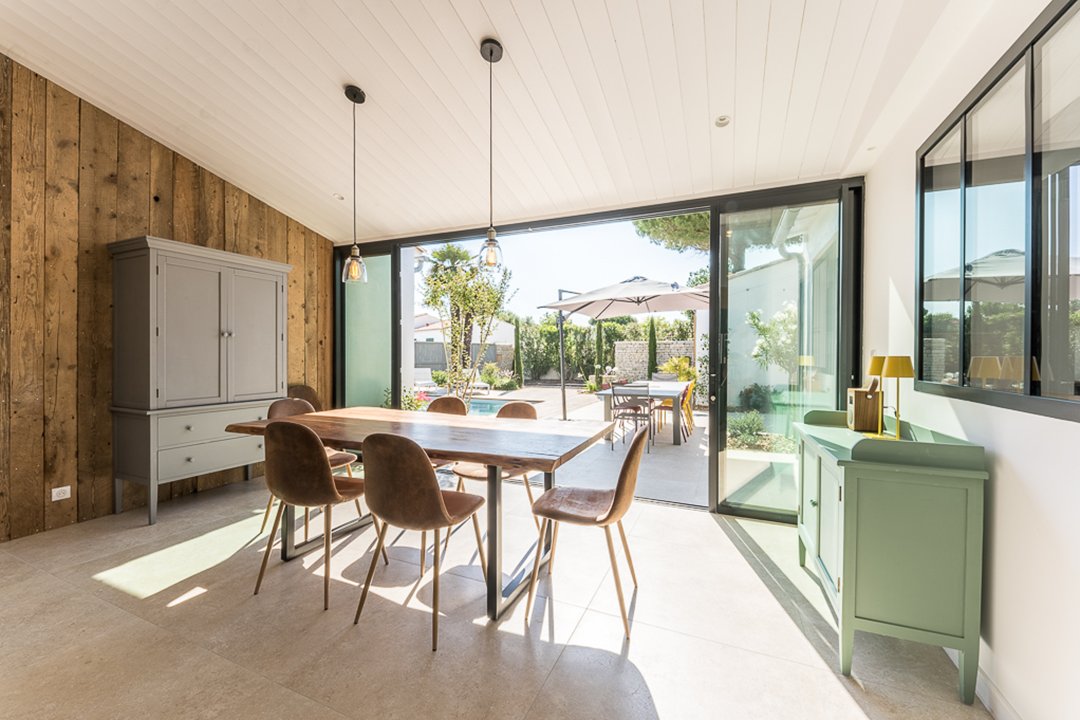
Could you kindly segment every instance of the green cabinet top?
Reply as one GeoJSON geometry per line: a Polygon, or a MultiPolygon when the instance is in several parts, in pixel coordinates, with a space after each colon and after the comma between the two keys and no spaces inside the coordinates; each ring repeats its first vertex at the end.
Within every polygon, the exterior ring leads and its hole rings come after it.
{"type": "Polygon", "coordinates": [[[801,423],[795,423],[796,430],[804,440],[812,443],[823,453],[831,455],[841,466],[856,462],[941,468],[971,472],[976,477],[987,478],[985,452],[981,446],[916,425],[901,422],[901,440],[895,440],[890,436],[880,437],[852,431],[846,426],[846,413],[842,411],[809,411],[801,423]]]}

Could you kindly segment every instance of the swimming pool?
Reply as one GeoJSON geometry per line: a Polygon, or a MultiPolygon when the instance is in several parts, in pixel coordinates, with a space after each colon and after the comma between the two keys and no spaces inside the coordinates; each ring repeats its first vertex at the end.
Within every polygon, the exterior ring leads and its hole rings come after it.
{"type": "Polygon", "coordinates": [[[510,402],[514,402],[514,400],[505,400],[489,398],[472,398],[469,404],[469,414],[477,416],[492,416],[496,415],[501,407],[510,402]]]}

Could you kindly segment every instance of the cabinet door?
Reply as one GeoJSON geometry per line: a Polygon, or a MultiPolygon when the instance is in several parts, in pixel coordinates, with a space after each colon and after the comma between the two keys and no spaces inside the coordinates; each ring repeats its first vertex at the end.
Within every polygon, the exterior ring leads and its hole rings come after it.
{"type": "Polygon", "coordinates": [[[283,284],[281,275],[239,270],[231,272],[231,286],[229,296],[228,348],[229,354],[229,401],[238,401],[280,397],[284,391],[285,361],[283,284]]]}
{"type": "Polygon", "coordinates": [[[156,350],[159,382],[154,399],[157,407],[171,407],[225,402],[226,396],[225,338],[223,334],[225,305],[223,280],[227,272],[217,265],[163,255],[158,262],[158,317],[156,350]]]}
{"type": "Polygon", "coordinates": [[[840,494],[840,478],[838,468],[822,458],[819,473],[820,492],[819,503],[819,532],[818,555],[821,566],[827,575],[826,581],[838,592],[841,566],[842,524],[842,506],[840,494]]]}
{"type": "Polygon", "coordinates": [[[800,443],[800,524],[804,527],[809,538],[813,538],[816,545],[818,527],[819,469],[820,460],[815,452],[804,443],[800,443]]]}

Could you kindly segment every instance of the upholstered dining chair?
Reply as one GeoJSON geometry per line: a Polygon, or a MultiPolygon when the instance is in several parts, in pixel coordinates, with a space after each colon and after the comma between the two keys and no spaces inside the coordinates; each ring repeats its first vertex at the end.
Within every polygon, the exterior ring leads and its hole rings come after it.
{"type": "Polygon", "coordinates": [[[444,530],[449,533],[454,526],[472,517],[481,567],[486,580],[487,569],[477,515],[484,502],[483,496],[441,489],[427,453],[411,439],[392,434],[376,433],[365,438],[362,448],[365,465],[365,486],[367,501],[372,513],[383,522],[353,623],[358,623],[370,588],[380,552],[384,545],[387,528],[391,525],[408,530],[434,531],[435,541],[432,615],[432,650],[437,650],[439,608],[440,532],[444,530]]]}
{"type": "MultiPolygon", "coordinates": [[[[466,462],[457,462],[451,467],[451,471],[458,477],[458,491],[464,490],[464,480],[470,480],[487,481],[487,466],[478,463],[466,462]]],[[[536,408],[533,404],[521,401],[507,402],[497,411],[496,418],[507,418],[537,420],[538,416],[536,408]]],[[[521,475],[531,508],[534,501],[534,497],[527,473],[522,473],[521,475]]],[[[508,471],[503,470],[501,479],[505,480],[515,476],[508,471]]],[[[539,521],[534,515],[537,530],[539,530],[539,521]]]]}
{"type": "Polygon", "coordinates": [[[305,400],[313,407],[316,412],[322,411],[324,406],[317,392],[313,387],[303,384],[297,384],[288,386],[287,393],[288,398],[295,398],[305,400]]]}
{"type": "MultiPolygon", "coordinates": [[[[281,419],[309,413],[316,412],[313,405],[308,401],[300,398],[290,398],[275,400],[268,409],[268,420],[281,419]]],[[[349,477],[353,477],[352,465],[357,462],[358,458],[356,454],[325,448],[325,452],[332,471],[344,467],[349,477]]],[[[275,497],[271,491],[263,518],[260,533],[264,530],[270,516],[275,497]]],[[[305,507],[304,533],[305,531],[305,541],[309,538],[310,510],[305,507]]],[[[358,498],[356,508],[359,516],[363,515],[358,498]]]]}
{"type": "Polygon", "coordinates": [[[576,525],[604,528],[610,560],[626,637],[630,638],[630,629],[611,531],[611,525],[617,526],[634,586],[638,584],[622,520],[633,500],[643,450],[648,442],[647,428],[640,428],[635,434],[623,463],[614,489],[604,490],[559,486],[545,492],[533,505],[533,513],[543,519],[538,542],[526,609],[527,623],[535,594],[545,537],[550,527],[552,534],[551,557],[549,561],[549,574],[553,566],[559,524],[565,522],[576,525]]]}
{"type": "Polygon", "coordinates": [[[427,411],[430,412],[463,416],[468,414],[468,409],[464,401],[460,398],[450,395],[445,395],[434,399],[428,404],[427,411]]]}
{"type": "MultiPolygon", "coordinates": [[[[336,476],[332,472],[326,451],[317,434],[306,426],[286,420],[278,420],[267,424],[265,435],[266,461],[266,482],[272,494],[281,500],[267,542],[254,591],[255,596],[259,593],[275,537],[286,505],[309,507],[322,507],[324,518],[324,610],[328,609],[332,534],[332,507],[340,502],[357,501],[365,492],[364,480],[336,476]]],[[[376,522],[376,532],[380,531],[376,522]]]]}

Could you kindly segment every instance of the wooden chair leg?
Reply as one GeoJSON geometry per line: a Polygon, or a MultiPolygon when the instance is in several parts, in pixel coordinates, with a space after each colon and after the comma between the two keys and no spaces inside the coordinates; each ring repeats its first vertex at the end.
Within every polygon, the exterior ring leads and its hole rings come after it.
{"type": "Polygon", "coordinates": [[[354,477],[353,472],[351,464],[349,464],[345,466],[347,471],[347,476],[351,479],[355,478],[354,477]]]}
{"type": "Polygon", "coordinates": [[[268,560],[280,522],[285,506],[284,502],[280,503],[273,523],[271,532],[267,540],[267,544],[261,564],[253,595],[257,595],[261,586],[268,560]]]}
{"type": "MultiPolygon", "coordinates": [[[[635,588],[638,587],[638,583],[634,567],[628,545],[627,539],[622,522],[619,520],[617,524],[625,554],[635,588]]],[[[554,552],[554,545],[552,549],[554,552]]]]}
{"type": "Polygon", "coordinates": [[[306,543],[309,539],[310,511],[309,508],[305,508],[304,513],[304,537],[306,543]]]}
{"type": "Polygon", "coordinates": [[[553,567],[557,542],[559,528],[560,526],[559,522],[553,522],[552,541],[548,565],[548,574],[551,575],[553,571],[553,567]]]}
{"type": "MultiPolygon", "coordinates": [[[[372,514],[372,523],[377,535],[381,532],[380,529],[380,522],[378,518],[372,514]]],[[[388,557],[386,552],[385,545],[381,549],[381,553],[385,564],[388,565],[389,563],[388,557]]]]}
{"type": "Polygon", "coordinates": [[[617,566],[613,540],[611,533],[610,526],[604,526],[604,529],[607,542],[612,569],[614,583],[616,587],[620,610],[624,626],[626,638],[630,639],[630,627],[628,621],[622,587],[617,566]]]}
{"type": "Polygon", "coordinates": [[[465,490],[464,481],[462,477],[458,476],[457,484],[456,489],[457,492],[462,492],[465,490]]]}
{"type": "Polygon", "coordinates": [[[266,525],[269,519],[274,502],[276,498],[271,494],[269,498],[267,503],[259,533],[261,535],[265,531],[266,525]]]}
{"type": "Polygon", "coordinates": [[[332,531],[331,510],[332,506],[328,504],[324,509],[324,610],[328,610],[329,602],[330,574],[331,553],[332,531]]]}
{"type": "Polygon", "coordinates": [[[525,621],[528,624],[529,619],[538,581],[540,561],[543,552],[544,542],[547,530],[552,521],[546,518],[541,525],[537,548],[534,559],[534,565],[529,590],[526,608],[525,621]]]}
{"type": "MultiPolygon", "coordinates": [[[[522,475],[522,479],[528,499],[531,513],[532,505],[535,503],[534,496],[531,484],[527,473],[522,475]]],[[[535,515],[533,515],[534,523],[538,532],[540,529],[540,523],[539,518],[535,515]]]]}
{"type": "Polygon", "coordinates": [[[385,536],[388,528],[388,524],[384,522],[378,536],[378,540],[372,560],[369,567],[364,586],[354,619],[354,624],[358,623],[372,580],[380,552],[383,548],[385,536]]]}
{"type": "MultiPolygon", "coordinates": [[[[440,544],[440,528],[434,528],[434,544],[435,550],[433,558],[434,581],[433,582],[433,602],[432,625],[432,650],[437,651],[438,633],[439,601],[439,582],[440,560],[439,546],[440,544]]],[[[448,533],[451,528],[447,528],[448,533]]]]}
{"type": "Polygon", "coordinates": [[[358,516],[358,518],[362,517],[363,513],[359,498],[356,498],[354,502],[358,516]]]}
{"type": "Polygon", "coordinates": [[[479,559],[482,570],[482,572],[485,582],[487,578],[487,568],[482,539],[477,513],[473,513],[472,518],[472,522],[476,538],[479,559]]]}
{"type": "Polygon", "coordinates": [[[420,547],[420,576],[422,577],[426,570],[426,544],[427,532],[422,530],[422,535],[420,547]]]}

